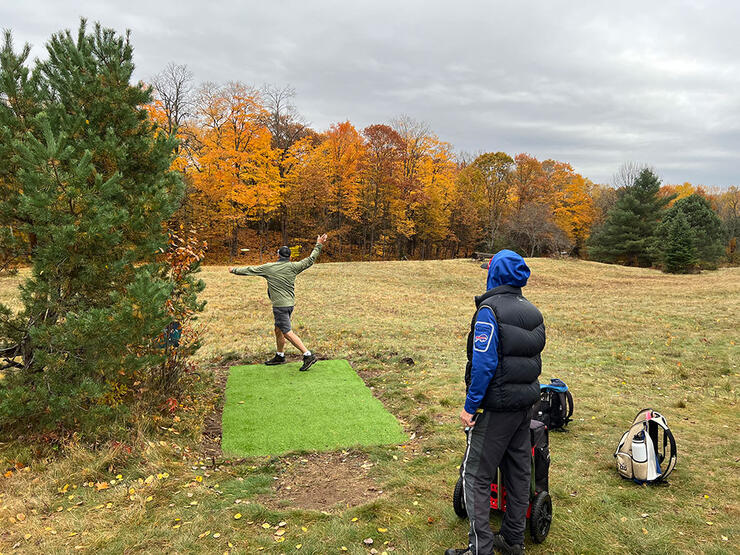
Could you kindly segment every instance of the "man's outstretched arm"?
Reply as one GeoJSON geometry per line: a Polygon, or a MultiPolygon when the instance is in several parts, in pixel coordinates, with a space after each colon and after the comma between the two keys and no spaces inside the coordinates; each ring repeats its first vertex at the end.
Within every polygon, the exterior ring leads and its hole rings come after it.
{"type": "Polygon", "coordinates": [[[312,266],[315,261],[319,256],[321,252],[323,246],[327,239],[327,234],[322,235],[317,237],[317,241],[315,246],[313,250],[309,256],[293,264],[293,268],[294,268],[297,274],[307,269],[312,266]]]}
{"type": "Polygon", "coordinates": [[[243,267],[229,267],[229,272],[237,275],[256,276],[265,276],[264,266],[245,266],[243,267]]]}

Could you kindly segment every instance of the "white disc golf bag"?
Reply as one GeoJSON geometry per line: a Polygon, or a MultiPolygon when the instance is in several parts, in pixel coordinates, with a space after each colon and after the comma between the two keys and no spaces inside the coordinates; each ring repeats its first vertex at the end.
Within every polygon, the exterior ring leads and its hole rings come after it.
{"type": "Polygon", "coordinates": [[[623,434],[614,455],[616,462],[617,470],[622,477],[633,480],[638,483],[655,483],[665,480],[675,467],[677,457],[675,439],[669,428],[665,419],[660,413],[648,408],[642,410],[638,413],[628,431],[623,434]]]}

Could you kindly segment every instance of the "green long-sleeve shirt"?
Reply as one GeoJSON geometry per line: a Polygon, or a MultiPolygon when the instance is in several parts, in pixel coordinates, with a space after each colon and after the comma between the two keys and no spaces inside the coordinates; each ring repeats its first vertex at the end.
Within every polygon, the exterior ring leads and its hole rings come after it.
{"type": "Polygon", "coordinates": [[[290,307],[295,305],[295,295],[294,288],[296,276],[311,266],[319,256],[322,248],[321,244],[317,243],[309,256],[297,262],[279,261],[256,266],[235,267],[231,272],[237,275],[256,276],[264,277],[268,284],[268,295],[274,307],[290,307]]]}

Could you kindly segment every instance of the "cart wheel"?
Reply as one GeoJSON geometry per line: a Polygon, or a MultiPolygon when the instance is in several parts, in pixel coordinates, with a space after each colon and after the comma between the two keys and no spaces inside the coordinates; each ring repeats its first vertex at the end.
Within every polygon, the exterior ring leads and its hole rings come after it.
{"type": "Polygon", "coordinates": [[[535,543],[542,543],[546,538],[549,532],[552,518],[552,503],[550,495],[547,491],[537,493],[532,503],[530,522],[530,533],[532,538],[535,543]]]}
{"type": "Polygon", "coordinates": [[[461,476],[457,482],[454,490],[453,497],[453,508],[455,513],[461,518],[467,518],[467,512],[465,506],[463,490],[463,481],[461,476]]]}

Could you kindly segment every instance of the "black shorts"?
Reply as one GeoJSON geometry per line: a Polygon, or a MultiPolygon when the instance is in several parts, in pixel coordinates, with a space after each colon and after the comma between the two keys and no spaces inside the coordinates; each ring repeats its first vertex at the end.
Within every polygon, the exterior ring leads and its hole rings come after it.
{"type": "Polygon", "coordinates": [[[279,329],[284,333],[291,332],[291,315],[294,307],[273,307],[273,311],[275,326],[279,329]]]}

